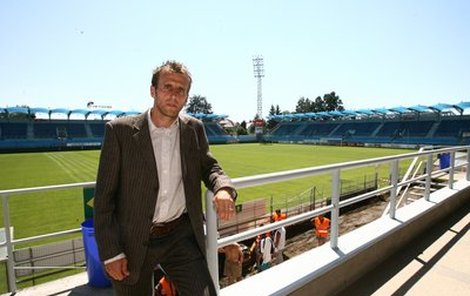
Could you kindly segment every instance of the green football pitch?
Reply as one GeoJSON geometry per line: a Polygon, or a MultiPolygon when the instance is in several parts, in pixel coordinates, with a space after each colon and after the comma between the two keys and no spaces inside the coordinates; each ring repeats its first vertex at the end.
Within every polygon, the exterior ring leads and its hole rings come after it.
{"type": "MultiPolygon", "coordinates": [[[[320,146],[314,145],[274,144],[267,145],[255,144],[233,144],[229,145],[212,145],[211,150],[229,176],[233,178],[294,169],[407,153],[412,150],[376,148],[320,146]]],[[[95,181],[100,151],[90,151],[46,152],[10,154],[0,154],[0,190],[72,183],[95,181]]],[[[81,227],[80,222],[84,220],[83,189],[67,189],[24,194],[9,194],[9,208],[11,225],[14,225],[14,238],[20,238],[81,227]]],[[[239,190],[239,202],[263,198],[285,200],[308,191],[314,187],[325,196],[329,195],[331,183],[329,176],[316,176],[291,181],[243,189],[239,190]]],[[[387,179],[389,167],[385,166],[358,169],[345,172],[341,177],[343,182],[361,182],[367,176],[382,175],[387,179]]]]}

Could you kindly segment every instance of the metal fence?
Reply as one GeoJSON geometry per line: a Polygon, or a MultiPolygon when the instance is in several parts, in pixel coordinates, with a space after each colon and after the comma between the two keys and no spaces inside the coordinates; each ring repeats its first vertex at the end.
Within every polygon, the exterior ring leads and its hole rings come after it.
{"type": "Polygon", "coordinates": [[[252,238],[260,234],[272,231],[280,227],[295,224],[322,214],[330,213],[331,218],[330,241],[330,247],[334,249],[338,247],[339,219],[340,209],[381,194],[387,193],[390,197],[390,207],[389,214],[390,218],[394,219],[397,206],[397,194],[398,188],[415,182],[424,181],[426,186],[422,196],[428,201],[431,190],[431,180],[434,175],[448,173],[448,187],[453,189],[455,168],[461,167],[466,170],[465,178],[470,181],[470,171],[468,167],[470,156],[470,146],[458,146],[449,148],[435,149],[421,152],[349,162],[295,170],[238,178],[233,180],[235,187],[239,189],[296,179],[321,174],[330,174],[332,179],[331,186],[331,204],[299,215],[289,217],[284,220],[272,223],[237,234],[223,238],[217,239],[217,217],[211,202],[213,195],[211,191],[206,191],[207,241],[207,255],[210,272],[215,283],[219,282],[217,255],[218,248],[237,242],[252,238]],[[373,191],[361,194],[340,202],[341,175],[344,171],[354,168],[387,163],[390,167],[390,177],[388,186],[381,187],[373,191]],[[427,159],[425,172],[405,180],[399,181],[399,162],[405,160],[423,158],[427,159]],[[434,155],[448,153],[451,157],[447,168],[433,170],[434,155]],[[455,154],[460,151],[465,151],[466,160],[455,166],[455,154]]]}
{"type": "MultiPolygon", "coordinates": [[[[27,269],[32,270],[44,270],[45,266],[44,265],[40,266],[25,266],[23,260],[15,261],[15,246],[18,246],[34,242],[47,240],[53,238],[57,238],[67,236],[71,234],[77,234],[81,232],[81,228],[76,228],[67,230],[23,238],[17,239],[13,239],[11,231],[5,231],[5,241],[0,243],[0,248],[6,248],[7,285],[9,291],[14,292],[17,290],[17,274],[18,270],[23,270],[27,269]]],[[[72,189],[75,188],[92,188],[95,186],[95,182],[86,182],[80,183],[59,185],[28,188],[5,190],[1,190],[0,194],[2,197],[3,221],[4,227],[6,229],[12,229],[9,205],[9,199],[11,195],[18,195],[36,192],[41,192],[72,189]]],[[[47,269],[56,268],[62,269],[79,268],[83,269],[84,268],[72,266],[69,267],[56,265],[48,265],[47,269]]]]}

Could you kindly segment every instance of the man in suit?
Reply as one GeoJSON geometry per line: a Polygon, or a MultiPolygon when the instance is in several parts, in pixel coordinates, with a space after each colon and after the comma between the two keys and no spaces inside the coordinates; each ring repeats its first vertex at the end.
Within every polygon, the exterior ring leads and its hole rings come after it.
{"type": "Polygon", "coordinates": [[[198,120],[180,112],[186,103],[192,80],[189,71],[180,63],[168,60],[154,71],[150,88],[150,93],[154,100],[153,107],[141,115],[119,118],[107,123],[101,153],[97,179],[94,206],[94,227],[100,257],[104,262],[106,272],[112,280],[116,295],[152,295],[152,271],[159,264],[173,281],[180,295],[215,295],[215,287],[209,273],[206,260],[201,193],[201,180],[214,194],[213,204],[220,219],[230,219],[234,214],[234,203],[236,192],[231,182],[210,152],[203,124],[198,120]]]}

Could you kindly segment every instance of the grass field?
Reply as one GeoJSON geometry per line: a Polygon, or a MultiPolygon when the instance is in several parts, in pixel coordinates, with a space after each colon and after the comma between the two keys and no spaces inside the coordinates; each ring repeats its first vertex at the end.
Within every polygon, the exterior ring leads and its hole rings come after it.
{"type": "MultiPolygon", "coordinates": [[[[320,165],[406,153],[411,151],[394,149],[342,147],[278,144],[269,145],[251,144],[236,144],[232,145],[219,145],[211,146],[211,150],[226,171],[232,178],[320,165]]],[[[99,156],[99,151],[70,151],[63,152],[26,153],[16,154],[0,154],[0,190],[91,181],[95,180],[99,156]]],[[[15,238],[19,238],[79,227],[84,216],[81,188],[71,190],[50,191],[32,194],[9,195],[9,203],[11,222],[14,227],[15,238]]],[[[295,196],[309,190],[314,186],[325,196],[329,195],[330,180],[329,176],[317,176],[308,178],[239,190],[239,202],[261,198],[272,198],[283,200],[287,197],[295,196]]],[[[356,179],[360,182],[366,174],[370,176],[377,172],[388,177],[388,166],[349,171],[342,175],[343,182],[356,179]]]]}

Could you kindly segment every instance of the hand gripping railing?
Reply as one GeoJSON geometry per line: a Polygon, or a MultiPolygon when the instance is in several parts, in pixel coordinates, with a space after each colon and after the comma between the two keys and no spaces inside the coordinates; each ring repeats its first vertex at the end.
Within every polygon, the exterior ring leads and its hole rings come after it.
{"type": "Polygon", "coordinates": [[[450,165],[449,169],[439,170],[434,173],[449,172],[449,180],[448,187],[453,189],[455,151],[467,151],[467,162],[459,166],[466,167],[466,180],[470,180],[470,171],[468,165],[470,161],[470,146],[459,146],[457,147],[429,150],[422,152],[404,154],[396,156],[390,156],[323,166],[299,169],[253,176],[237,178],[232,180],[235,187],[239,189],[257,186],[300,178],[329,173],[332,177],[332,200],[331,205],[295,216],[273,223],[234,235],[218,239],[217,230],[217,217],[212,201],[213,195],[212,191],[206,191],[206,202],[207,258],[210,271],[217,289],[219,281],[217,249],[226,245],[254,237],[260,234],[303,221],[328,212],[331,214],[330,245],[335,250],[338,246],[339,212],[340,208],[350,205],[382,193],[390,192],[390,218],[395,219],[395,207],[398,187],[403,186],[421,180],[425,180],[426,188],[424,198],[429,201],[431,176],[433,175],[432,168],[433,154],[451,152],[450,165]],[[390,163],[391,180],[390,185],[340,202],[340,178],[342,170],[379,164],[390,163]],[[427,169],[425,174],[399,183],[399,160],[427,156],[427,169]]]}

